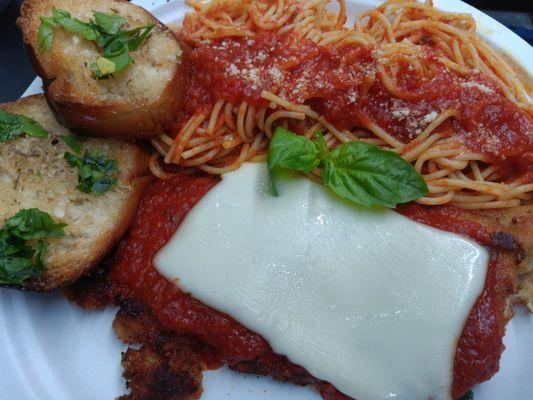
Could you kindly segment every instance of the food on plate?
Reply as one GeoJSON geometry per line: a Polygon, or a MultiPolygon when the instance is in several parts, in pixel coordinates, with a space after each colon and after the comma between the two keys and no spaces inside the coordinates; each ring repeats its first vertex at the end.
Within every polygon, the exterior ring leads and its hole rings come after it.
{"type": "MultiPolygon", "coordinates": [[[[533,190],[529,155],[533,147],[531,107],[524,86],[504,59],[475,35],[475,20],[470,15],[441,12],[427,3],[390,1],[357,17],[354,26],[345,23],[347,18],[343,0],[338,13],[324,13],[325,1],[258,2],[253,1],[190,2],[196,12],[187,15],[179,33],[193,50],[184,57],[193,72],[191,84],[187,88],[187,101],[172,135],[161,134],[152,142],[167,162],[183,166],[195,166],[209,173],[222,173],[236,169],[246,161],[263,160],[275,126],[281,124],[308,138],[321,131],[330,149],[348,141],[364,141],[395,152],[414,165],[428,183],[429,194],[415,201],[428,205],[448,204],[467,209],[502,208],[515,206],[530,198],[533,190]]],[[[157,164],[151,169],[157,174],[157,164]]]]}
{"type": "MultiPolygon", "coordinates": [[[[332,12],[328,0],[190,1],[193,12],[187,14],[171,45],[185,43],[183,57],[174,58],[185,102],[163,103],[175,122],[169,129],[151,129],[153,152],[148,164],[156,179],[145,189],[128,232],[95,273],[67,290],[68,297],[90,310],[113,303],[121,307],[113,327],[123,342],[142,346],[128,349],[123,358],[124,374],[131,392],[124,399],[197,399],[202,394],[201,371],[226,365],[238,371],[268,375],[276,379],[314,387],[326,400],[395,398],[409,400],[469,398],[473,386],[492,377],[498,370],[506,324],[512,317],[516,296],[532,308],[533,139],[533,112],[527,88],[514,69],[476,35],[475,20],[469,15],[438,11],[429,1],[391,0],[356,17],[349,25],[344,0],[332,12]]],[[[168,32],[141,10],[122,1],[97,1],[82,5],[56,0],[48,9],[26,0],[20,25],[42,72],[48,66],[56,79],[44,76],[48,99],[71,126],[73,112],[109,135],[121,129],[128,114],[101,120],[88,108],[57,101],[67,94],[67,80],[77,97],[98,87],[112,97],[132,83],[142,93],[141,86],[163,88],[143,66],[145,53],[177,54],[153,42],[168,32]],[[99,36],[118,35],[119,51],[99,36]],[[56,66],[50,56],[68,62],[56,66]]],[[[0,233],[18,243],[17,252],[26,256],[29,272],[42,270],[41,255],[52,256],[54,243],[68,239],[74,223],[56,209],[61,196],[54,192],[49,202],[12,211],[0,233]],[[43,229],[25,229],[34,213],[43,229]]],[[[70,190],[88,200],[91,210],[101,210],[97,202],[121,191],[116,175],[124,170],[107,152],[63,134],[61,160],[70,190]]],[[[12,127],[5,145],[49,139],[50,130],[35,114],[5,114],[12,127]]],[[[114,210],[131,219],[134,206],[114,210]]],[[[112,139],[94,141],[103,147],[112,139]]]]}
{"type": "Polygon", "coordinates": [[[161,165],[168,163],[186,167],[196,167],[210,173],[223,173],[236,169],[245,161],[264,161],[274,126],[282,124],[312,140],[317,130],[323,134],[330,149],[356,139],[396,152],[412,163],[428,184],[429,194],[414,201],[431,206],[447,205],[471,210],[475,217],[500,225],[499,230],[516,234],[526,257],[520,264],[520,297],[531,306],[532,291],[531,234],[526,225],[531,222],[533,123],[531,103],[528,98],[528,83],[523,83],[518,72],[501,56],[476,35],[476,23],[470,15],[444,12],[435,9],[430,3],[390,1],[357,17],[353,28],[345,24],[344,2],[337,15],[323,13],[324,2],[225,2],[190,2],[196,11],[188,15],[178,32],[193,49],[184,57],[194,73],[186,91],[188,100],[172,133],[159,135],[151,142],[164,158],[164,164],[152,158],[151,169],[156,176],[167,177],[161,165]]]}
{"type": "Polygon", "coordinates": [[[2,187],[0,202],[0,260],[0,284],[41,291],[67,285],[86,273],[99,263],[125,232],[134,216],[142,190],[146,186],[147,152],[140,146],[124,140],[87,138],[75,135],[57,122],[43,95],[34,95],[0,106],[0,180],[2,187]]]}
{"type": "MultiPolygon", "coordinates": [[[[292,363],[302,366],[314,377],[329,382],[341,392],[355,399],[383,399],[391,392],[406,399],[446,398],[452,391],[452,384],[471,386],[472,380],[454,382],[453,375],[457,341],[474,304],[483,291],[487,270],[497,266],[489,265],[490,253],[479,244],[455,234],[427,227],[393,211],[354,206],[340,201],[320,184],[292,175],[279,180],[280,197],[264,196],[268,177],[264,164],[244,164],[238,171],[227,174],[188,214],[174,235],[152,259],[153,266],[170,282],[177,282],[177,287],[207,305],[227,314],[266,340],[274,352],[287,356],[292,363]]],[[[464,369],[455,367],[455,374],[460,377],[464,369]]],[[[478,357],[471,357],[469,362],[476,362],[478,357]]]]}
{"type": "Polygon", "coordinates": [[[406,161],[394,152],[381,149],[373,144],[361,142],[349,142],[341,144],[330,151],[321,133],[316,132],[316,142],[289,131],[282,127],[278,127],[270,142],[268,156],[269,186],[271,194],[278,195],[275,181],[277,173],[280,168],[308,173],[314,169],[322,169],[321,176],[323,185],[335,192],[338,196],[360,205],[369,206],[378,205],[391,208],[395,208],[397,204],[407,202],[418,199],[428,193],[428,188],[421,175],[406,161]]]}
{"type": "Polygon", "coordinates": [[[147,11],[124,0],[103,1],[99,0],[81,2],[68,0],[27,0],[23,4],[18,22],[31,59],[38,74],[43,80],[47,98],[63,123],[87,135],[105,136],[150,137],[163,130],[171,127],[175,110],[181,107],[185,72],[181,66],[182,46],[169,30],[147,11]]]}
{"type": "Polygon", "coordinates": [[[519,284],[518,299],[524,304],[533,312],[533,228],[533,208],[529,205],[524,205],[501,211],[488,210],[480,217],[487,221],[499,226],[502,232],[506,232],[516,238],[518,244],[523,252],[521,258],[517,272],[519,284]]]}
{"type": "MultiPolygon", "coordinates": [[[[391,262],[394,251],[407,252],[415,248],[422,258],[433,248],[421,249],[427,240],[440,241],[445,236],[419,235],[398,246],[388,224],[380,226],[385,210],[372,210],[344,205],[334,198],[312,192],[325,190],[316,184],[300,178],[293,178],[293,184],[313,190],[291,190],[290,186],[280,185],[280,197],[267,195],[267,169],[260,165],[246,165],[237,171],[223,176],[221,180],[203,175],[179,174],[168,180],[155,182],[145,193],[137,215],[111,266],[108,283],[112,287],[109,299],[121,298],[125,309],[131,299],[145,305],[158,319],[164,331],[196,336],[212,347],[216,359],[244,372],[267,374],[286,381],[316,386],[324,396],[341,395],[325,381],[325,376],[307,372],[309,365],[301,364],[301,357],[338,356],[339,351],[374,354],[384,342],[370,338],[367,346],[320,351],[320,342],[296,353],[279,355],[280,340],[274,341],[258,328],[263,322],[277,324],[287,342],[308,344],[306,338],[314,338],[314,332],[325,334],[326,343],[338,343],[339,337],[328,333],[329,325],[316,329],[323,315],[314,301],[312,310],[301,310],[298,295],[305,296],[309,283],[302,272],[327,274],[318,283],[315,302],[338,307],[330,310],[331,318],[339,317],[340,304],[327,302],[354,295],[352,286],[354,275],[364,280],[363,268],[374,265],[376,252],[368,243],[376,234],[382,237],[376,251],[385,259],[375,271],[389,271],[394,282],[390,292],[399,303],[402,294],[417,292],[401,290],[410,285],[425,286],[401,267],[402,263],[391,262]],[[342,246],[347,239],[356,252],[358,248],[350,229],[343,229],[335,214],[346,207],[359,219],[375,224],[376,230],[368,229],[368,239],[361,239],[368,261],[357,267],[350,262],[352,252],[342,246]],[[236,301],[243,312],[269,306],[263,295],[273,301],[272,308],[251,321],[229,305],[236,301]],[[178,254],[170,255],[169,271],[159,264],[168,248],[170,252],[174,242],[183,241],[178,254]],[[320,263],[320,254],[329,255],[328,249],[344,261],[331,269],[328,263],[320,263]],[[294,249],[293,258],[284,266],[282,260],[287,254],[287,248],[294,249]],[[159,234],[149,238],[145,233],[156,228],[159,234]],[[179,280],[168,272],[179,267],[179,280]],[[301,318],[308,320],[307,330],[302,330],[301,318]],[[220,288],[232,288],[231,293],[220,293],[220,288]],[[227,269],[233,262],[239,272],[227,269]],[[197,258],[215,257],[216,262],[197,258]],[[294,199],[305,197],[304,205],[294,199]],[[283,218],[277,216],[278,211],[286,212],[283,218]],[[198,281],[192,280],[191,275],[197,274],[198,281]],[[306,224],[294,225],[295,219],[306,224]],[[302,335],[297,341],[292,335],[302,335]],[[209,297],[200,287],[214,296],[209,297]]],[[[488,248],[482,249],[478,273],[487,269],[487,280],[474,274],[467,293],[475,287],[482,292],[470,311],[464,329],[460,323],[458,346],[454,362],[452,390],[455,398],[497,371],[506,321],[511,317],[508,307],[508,297],[514,290],[515,250],[504,248],[492,238],[491,228],[460,215],[448,217],[451,228],[470,235],[488,248]]],[[[346,323],[369,322],[368,327],[383,327],[409,319],[412,314],[404,307],[388,310],[380,300],[374,304],[381,311],[372,316],[366,303],[354,303],[346,323]]],[[[432,230],[405,218],[406,237],[412,226],[422,230],[432,230]]],[[[442,277],[437,271],[433,277],[423,280],[428,289],[442,277]]],[[[346,227],[354,230],[363,229],[346,214],[346,227]]],[[[386,274],[368,285],[377,288],[387,281],[386,274]]],[[[329,372],[341,376],[351,370],[331,367],[329,372]]],[[[440,285],[433,298],[436,302],[449,283],[440,285]]],[[[385,367],[384,376],[400,379],[403,373],[388,375],[391,370],[385,367]]],[[[446,258],[454,259],[454,249],[443,249],[446,258]]],[[[400,390],[411,390],[407,381],[395,386],[400,390]]],[[[463,236],[450,235],[451,239],[472,243],[463,236]]],[[[435,214],[429,221],[436,225],[442,220],[435,214]]],[[[414,210],[426,216],[425,208],[416,206],[414,210]]],[[[361,391],[376,388],[360,384],[361,391]]],[[[205,369],[213,357],[201,362],[205,369]]],[[[446,245],[436,245],[435,255],[446,245]]],[[[376,364],[367,366],[366,371],[372,371],[376,364]]],[[[460,280],[457,274],[453,279],[454,285],[460,280]]],[[[423,341],[417,339],[416,346],[423,346],[423,341]]],[[[362,378],[354,375],[352,384],[362,378]]],[[[454,350],[448,346],[447,354],[454,350]]]]}
{"type": "MultiPolygon", "coordinates": [[[[506,320],[511,317],[511,296],[515,291],[515,266],[530,249],[530,227],[516,228],[531,212],[531,182],[530,153],[533,148],[531,107],[525,87],[505,61],[474,35],[475,24],[471,16],[439,12],[428,3],[392,1],[359,17],[354,28],[346,28],[343,2],[338,15],[324,13],[325,2],[191,2],[196,11],[188,15],[178,32],[193,49],[183,58],[193,71],[186,102],[172,135],[161,134],[151,141],[163,159],[151,158],[151,170],[173,188],[150,189],[131,231],[120,248],[109,277],[124,293],[149,306],[166,330],[196,335],[220,352],[222,360],[239,370],[269,374],[285,380],[315,385],[324,397],[340,396],[336,389],[353,398],[385,398],[389,390],[401,398],[457,398],[498,371],[506,320]],[[437,373],[436,340],[424,354],[432,359],[428,367],[419,360],[411,366],[395,369],[395,349],[377,357],[384,343],[402,343],[401,349],[411,349],[412,331],[403,343],[393,314],[384,311],[372,314],[361,299],[346,300],[355,283],[341,273],[346,268],[364,282],[363,266],[349,264],[358,258],[342,245],[343,237],[368,256],[373,244],[382,244],[381,251],[359,264],[369,267],[382,255],[393,262],[396,286],[387,293],[417,293],[401,285],[416,283],[402,274],[399,254],[392,254],[397,245],[413,259],[439,259],[439,245],[415,247],[432,238],[444,243],[434,232],[423,232],[403,245],[391,232],[391,224],[363,228],[366,213],[375,225],[384,214],[363,211],[354,222],[346,215],[335,217],[344,204],[330,205],[328,196],[306,186],[270,199],[265,188],[269,186],[244,161],[272,161],[280,125],[302,136],[285,136],[287,167],[318,177],[339,195],[362,204],[396,205],[361,201],[364,196],[394,189],[379,179],[370,182],[352,168],[366,156],[356,154],[332,175],[327,162],[337,156],[346,142],[360,141],[400,155],[426,180],[428,194],[421,185],[413,203],[398,208],[399,212],[417,221],[469,238],[486,247],[487,258],[478,277],[474,273],[463,296],[479,284],[455,334],[444,352],[450,366],[437,373]],[[197,177],[196,189],[187,189],[191,177],[176,177],[169,165],[198,168],[212,174],[224,174],[220,183],[197,177]],[[354,315],[337,309],[322,313],[308,290],[329,306],[351,303],[354,315]],[[160,239],[148,240],[141,236],[160,215],[160,239]],[[335,324],[344,318],[355,319],[346,331],[335,324]],[[316,253],[338,261],[333,270],[316,253]],[[367,341],[356,328],[358,321],[371,339],[367,341]],[[368,333],[378,321],[383,331],[368,333]],[[177,190],[175,201],[162,199],[177,190]],[[354,234],[359,225],[368,236],[354,234]],[[363,349],[372,349],[366,361],[363,349]],[[320,277],[321,267],[331,272],[320,277]],[[142,257],[134,250],[144,248],[142,257]],[[417,364],[424,372],[412,370],[417,364]]],[[[428,288],[442,276],[444,268],[424,280],[428,288]]],[[[411,222],[402,228],[406,240],[417,225],[411,222]]],[[[458,271],[452,264],[453,250],[443,251],[451,260],[439,263],[458,271]]],[[[381,295],[368,301],[374,306],[388,296],[381,295]]],[[[374,278],[374,290],[387,279],[374,278]]],[[[415,359],[409,350],[400,359],[415,359]]],[[[386,271],[384,263],[370,270],[386,271]]],[[[444,293],[446,284],[432,291],[444,293]]],[[[424,267],[416,269],[421,280],[424,267]]],[[[417,294],[422,305],[430,304],[417,294]]],[[[420,318],[432,326],[431,319],[420,318]]]]}

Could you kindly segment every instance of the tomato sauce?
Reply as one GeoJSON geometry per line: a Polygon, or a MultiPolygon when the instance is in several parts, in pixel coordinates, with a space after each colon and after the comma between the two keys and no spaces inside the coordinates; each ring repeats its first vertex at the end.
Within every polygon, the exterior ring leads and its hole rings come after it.
{"type": "MultiPolygon", "coordinates": [[[[505,333],[507,299],[515,291],[513,273],[514,257],[520,255],[515,252],[510,259],[504,260],[500,251],[496,251],[494,247],[502,245],[498,240],[498,235],[476,222],[469,219],[462,210],[452,207],[426,207],[413,203],[400,206],[397,211],[419,222],[444,230],[467,236],[488,247],[491,252],[491,257],[483,291],[471,311],[459,340],[454,365],[454,380],[452,392],[454,398],[461,396],[474,384],[487,380],[499,369],[499,360],[504,348],[502,340],[505,333]]],[[[507,244],[507,249],[516,249],[513,242],[507,244]]]]}
{"type": "MultiPolygon", "coordinates": [[[[279,379],[302,384],[314,384],[326,400],[342,400],[347,398],[325,382],[315,379],[302,368],[292,364],[284,357],[273,353],[265,340],[228,316],[205,305],[179,290],[173,282],[168,281],[158,273],[152,264],[153,257],[178,229],[188,212],[217,182],[216,178],[210,176],[181,174],[169,180],[156,182],[149,187],[141,200],[139,208],[128,235],[120,244],[114,265],[110,273],[110,279],[117,284],[122,295],[133,297],[148,306],[157,317],[164,328],[179,334],[190,334],[195,335],[219,351],[221,359],[239,371],[270,374],[279,379]]],[[[506,319],[504,315],[506,299],[513,290],[513,282],[508,264],[502,260],[499,252],[491,250],[491,260],[484,290],[472,310],[459,340],[455,361],[453,393],[458,396],[475,384],[492,376],[498,369],[498,363],[503,347],[502,340],[506,319]]],[[[400,211],[414,219],[436,227],[467,235],[486,245],[491,245],[491,237],[487,229],[473,222],[460,221],[460,210],[429,209],[413,204],[401,207],[400,211]]]]}
{"type": "Polygon", "coordinates": [[[188,91],[187,113],[191,115],[200,110],[208,112],[218,99],[224,99],[236,105],[244,101],[257,107],[267,107],[269,102],[260,96],[264,89],[301,105],[309,99],[329,97],[336,90],[337,95],[348,101],[348,92],[356,92],[368,70],[375,68],[375,60],[371,57],[372,49],[361,46],[345,46],[341,52],[334,48],[320,47],[308,40],[300,40],[290,34],[280,35],[273,32],[265,32],[250,39],[242,38],[233,38],[201,44],[185,55],[186,64],[190,65],[192,76],[188,91]]]}
{"type": "Polygon", "coordinates": [[[410,203],[397,206],[398,212],[414,220],[434,227],[443,230],[470,237],[479,243],[486,246],[493,246],[494,244],[488,229],[477,222],[470,220],[464,218],[464,213],[461,209],[446,206],[440,207],[426,207],[413,203],[410,203]]]}
{"type": "Polygon", "coordinates": [[[228,359],[247,359],[269,351],[269,346],[265,340],[238,324],[233,319],[206,306],[176,288],[175,284],[163,278],[152,265],[152,258],[172,236],[190,209],[219,181],[215,177],[207,176],[179,175],[174,179],[157,182],[148,188],[141,201],[127,238],[121,242],[117,255],[117,261],[110,274],[110,279],[131,291],[123,295],[130,295],[149,306],[161,323],[163,327],[179,334],[194,334],[204,341],[223,351],[224,357],[228,359]]]}
{"type": "Polygon", "coordinates": [[[197,44],[185,57],[192,70],[192,76],[187,95],[188,102],[183,116],[184,120],[200,110],[208,113],[219,98],[237,105],[244,101],[256,107],[266,107],[269,103],[260,95],[264,89],[297,104],[308,104],[339,129],[352,129],[374,123],[403,143],[407,143],[421,133],[442,112],[452,109],[457,111],[457,115],[449,119],[436,130],[442,135],[455,137],[473,151],[483,154],[493,161],[502,161],[533,151],[533,118],[505,96],[500,88],[485,74],[473,71],[465,77],[446,68],[438,59],[430,44],[424,46],[419,61],[433,65],[433,76],[422,76],[413,66],[401,61],[395,63],[396,72],[388,72],[400,91],[401,98],[392,94],[383,84],[378,66],[390,64],[380,51],[368,46],[353,44],[337,47],[319,46],[312,41],[299,39],[291,34],[280,35],[273,32],[263,32],[249,38],[230,38],[197,44]]]}
{"type": "MultiPolygon", "coordinates": [[[[180,117],[182,122],[197,112],[209,113],[216,102],[222,99],[237,105],[244,101],[257,108],[270,105],[260,94],[266,90],[294,103],[309,105],[340,129],[351,129],[375,123],[404,144],[413,139],[444,110],[453,109],[458,112],[437,129],[441,135],[455,137],[469,148],[505,165],[509,179],[522,176],[525,181],[533,181],[533,121],[531,116],[507,99],[499,88],[485,75],[476,71],[465,77],[449,71],[438,61],[430,45],[424,47],[426,61],[435,66],[432,77],[422,77],[406,63],[400,62],[392,77],[402,93],[401,98],[388,91],[379,76],[378,68],[382,55],[373,48],[354,44],[341,47],[324,47],[307,40],[296,39],[292,34],[279,35],[269,31],[250,38],[231,38],[197,44],[184,55],[185,64],[191,67],[191,78],[187,88],[187,101],[180,117]]],[[[145,193],[127,238],[122,241],[109,278],[119,286],[122,295],[131,296],[149,306],[164,328],[179,334],[193,334],[216,349],[222,360],[238,371],[269,374],[279,379],[302,384],[314,384],[326,400],[343,400],[347,399],[328,383],[317,380],[300,367],[291,363],[284,357],[273,353],[266,341],[228,316],[199,302],[162,277],[152,265],[152,258],[174,233],[189,211],[218,181],[214,177],[181,174],[170,180],[156,182],[145,193]]],[[[410,204],[399,207],[398,211],[417,221],[442,229],[469,236],[490,249],[491,259],[484,290],[471,311],[457,346],[454,371],[453,396],[458,397],[475,384],[487,379],[498,370],[506,319],[505,312],[506,299],[513,290],[510,263],[503,252],[496,250],[492,234],[487,227],[464,217],[462,211],[451,207],[426,207],[410,204]]]]}

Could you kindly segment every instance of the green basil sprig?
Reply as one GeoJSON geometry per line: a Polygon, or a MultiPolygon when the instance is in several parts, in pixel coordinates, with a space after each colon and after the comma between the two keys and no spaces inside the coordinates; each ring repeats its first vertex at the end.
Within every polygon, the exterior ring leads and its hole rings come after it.
{"type": "Polygon", "coordinates": [[[47,247],[46,238],[56,238],[63,237],[65,224],[56,223],[50,215],[35,208],[30,209],[24,209],[5,221],[3,226],[0,230],[0,285],[22,285],[28,278],[41,278],[44,271],[44,263],[47,247]],[[36,248],[29,243],[29,241],[36,241],[36,248]]]}
{"type": "Polygon", "coordinates": [[[116,185],[118,178],[118,162],[114,159],[110,159],[104,154],[98,151],[86,151],[82,157],[65,151],[64,158],[70,166],[77,167],[78,171],[78,184],[77,189],[85,193],[91,193],[97,195],[102,195],[111,189],[116,185]]]}
{"type": "Polygon", "coordinates": [[[383,150],[374,145],[362,142],[351,142],[345,143],[329,151],[323,137],[320,133],[316,133],[316,142],[298,135],[282,127],[278,127],[270,143],[268,153],[268,166],[270,177],[270,189],[272,194],[277,195],[275,184],[276,169],[281,168],[290,169],[307,173],[318,167],[321,167],[321,176],[324,184],[338,195],[355,203],[366,206],[378,205],[393,208],[398,204],[407,202],[420,198],[428,193],[427,185],[421,175],[406,161],[394,152],[383,150]]]}
{"type": "Polygon", "coordinates": [[[130,52],[137,50],[145,40],[156,25],[152,24],[128,30],[122,30],[126,22],[125,18],[119,15],[93,12],[93,19],[86,22],[73,18],[70,13],[64,10],[54,8],[52,17],[40,16],[41,22],[39,29],[39,51],[45,51],[51,48],[54,35],[54,29],[59,26],[70,32],[78,34],[85,39],[94,43],[103,50],[103,55],[98,57],[95,63],[91,64],[95,79],[107,79],[113,74],[122,71],[132,62],[130,52]]]}
{"type": "Polygon", "coordinates": [[[8,112],[4,110],[0,110],[0,142],[5,142],[13,140],[23,134],[36,137],[47,137],[48,133],[37,121],[25,116],[8,112]]]}

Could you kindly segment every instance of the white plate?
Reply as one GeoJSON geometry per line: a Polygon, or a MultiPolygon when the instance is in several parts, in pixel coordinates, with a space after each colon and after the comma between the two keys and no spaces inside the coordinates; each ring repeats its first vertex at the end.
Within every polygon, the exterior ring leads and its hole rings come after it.
{"type": "MultiPolygon", "coordinates": [[[[110,308],[103,312],[87,312],[69,303],[57,293],[43,294],[24,293],[0,288],[0,399],[5,400],[110,400],[126,391],[121,375],[120,354],[126,348],[114,336],[111,325],[116,310],[110,308]]],[[[475,400],[531,400],[531,381],[533,374],[533,314],[529,314],[523,309],[517,307],[515,318],[509,323],[504,341],[507,348],[502,357],[500,372],[489,381],[475,388],[475,400]]],[[[205,373],[204,385],[205,389],[203,400],[236,399],[265,400],[269,399],[320,400],[319,396],[310,389],[275,382],[268,378],[239,374],[225,369],[205,373]]],[[[533,49],[526,43],[500,24],[489,17],[457,0],[441,0],[435,2],[438,7],[448,10],[471,13],[477,20],[480,33],[496,47],[506,52],[533,77],[533,49]]],[[[186,8],[183,1],[151,0],[138,0],[137,3],[150,10],[165,23],[181,21],[186,8]]],[[[351,16],[382,2],[374,0],[348,0],[351,16]]],[[[40,92],[40,81],[35,80],[24,95],[40,92]]]]}

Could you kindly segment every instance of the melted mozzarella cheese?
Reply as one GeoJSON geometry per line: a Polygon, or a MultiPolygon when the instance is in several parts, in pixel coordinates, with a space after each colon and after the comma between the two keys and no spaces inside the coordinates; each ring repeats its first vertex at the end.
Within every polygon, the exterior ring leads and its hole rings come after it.
{"type": "Polygon", "coordinates": [[[164,276],[207,305],[226,313],[267,340],[275,352],[285,355],[294,363],[301,365],[315,377],[330,382],[340,391],[358,400],[377,399],[436,400],[450,398],[453,363],[457,341],[470,310],[483,288],[489,255],[485,249],[468,239],[417,223],[391,210],[361,208],[340,200],[322,186],[300,176],[285,175],[279,182],[280,197],[273,197],[267,193],[267,170],[263,164],[247,164],[239,170],[229,174],[193,208],[173,237],[154,259],[155,266],[164,276]]]}

